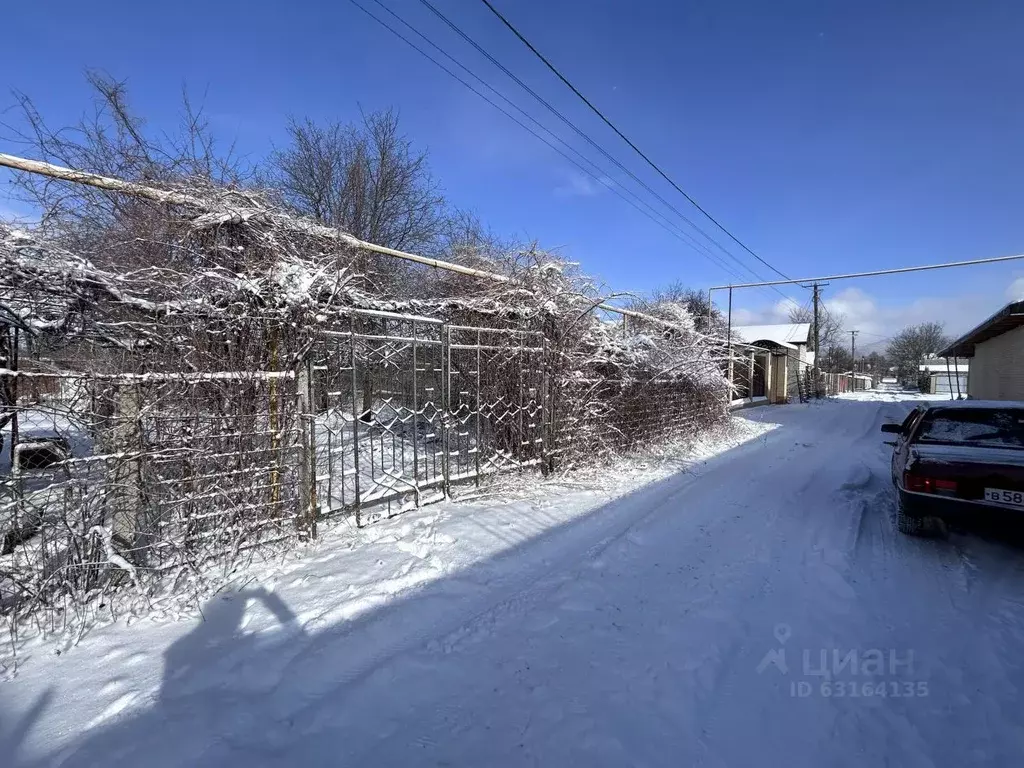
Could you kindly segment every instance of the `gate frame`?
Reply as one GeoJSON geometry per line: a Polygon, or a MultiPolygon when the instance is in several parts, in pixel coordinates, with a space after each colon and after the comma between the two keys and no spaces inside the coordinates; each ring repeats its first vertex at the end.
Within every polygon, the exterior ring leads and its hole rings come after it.
{"type": "MultiPolygon", "coordinates": [[[[317,443],[316,418],[318,414],[313,370],[324,366],[314,366],[312,345],[298,367],[297,386],[302,424],[302,508],[298,515],[299,524],[312,539],[316,537],[316,521],[322,516],[353,512],[357,528],[369,524],[364,511],[412,494],[416,509],[423,505],[423,490],[440,487],[444,499],[450,498],[453,484],[472,481],[479,485],[484,475],[496,472],[523,470],[536,464],[546,475],[551,459],[548,417],[552,410],[546,398],[555,396],[549,381],[549,344],[543,331],[457,324],[419,315],[350,308],[343,313],[348,316],[347,331],[328,330],[319,340],[331,336],[348,337],[351,386],[351,410],[343,417],[352,419],[352,467],[346,466],[343,449],[336,452],[327,429],[327,483],[332,483],[336,467],[343,477],[352,468],[354,496],[347,504],[342,490],[342,504],[334,506],[333,492],[326,493],[326,508],[321,510],[317,485],[322,478],[317,473],[318,454],[326,447],[317,443]],[[360,447],[368,437],[360,434],[361,406],[358,396],[360,371],[373,364],[366,358],[360,360],[356,345],[360,342],[388,340],[406,346],[411,355],[411,417],[402,423],[412,425],[412,478],[406,479],[409,489],[393,489],[366,500],[367,490],[362,488],[360,447]],[[538,439],[530,441],[538,455],[527,462],[520,458],[506,468],[486,469],[480,453],[481,435],[482,350],[500,348],[483,338],[490,333],[505,335],[513,342],[507,346],[512,353],[537,355],[535,396],[526,399],[525,370],[521,364],[518,376],[518,453],[526,450],[525,415],[527,400],[537,403],[533,427],[538,439]],[[423,340],[419,336],[425,324],[437,328],[440,351],[440,403],[431,401],[438,412],[437,425],[441,464],[439,476],[421,481],[418,477],[421,460],[418,439],[423,407],[418,389],[423,340]],[[452,472],[452,436],[457,427],[452,390],[452,350],[475,352],[473,416],[476,425],[472,474],[452,472]],[[411,324],[410,335],[389,333],[360,333],[357,324],[358,317],[373,317],[411,324]],[[475,343],[453,343],[453,332],[475,333],[475,343]]],[[[345,403],[337,403],[338,413],[346,413],[345,403]]],[[[382,517],[392,517],[402,512],[388,513],[382,517]]],[[[337,431],[342,434],[348,425],[342,425],[337,431]]],[[[403,456],[408,447],[403,444],[403,456]]]]}

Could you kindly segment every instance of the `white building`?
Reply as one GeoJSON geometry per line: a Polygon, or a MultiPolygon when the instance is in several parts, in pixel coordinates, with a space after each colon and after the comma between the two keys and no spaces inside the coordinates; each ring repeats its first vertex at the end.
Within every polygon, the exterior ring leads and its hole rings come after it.
{"type": "Polygon", "coordinates": [[[920,378],[927,379],[927,386],[922,386],[922,391],[933,394],[949,394],[954,398],[961,396],[966,397],[968,393],[968,381],[969,365],[961,363],[955,365],[953,359],[937,358],[919,366],[920,378]]]}
{"type": "Polygon", "coordinates": [[[734,378],[737,388],[736,399],[765,399],[773,404],[799,400],[799,380],[813,360],[813,353],[808,352],[811,323],[788,323],[763,325],[733,326],[732,330],[733,338],[750,346],[738,348],[734,354],[742,354],[750,361],[745,365],[738,363],[734,364],[734,378]]]}

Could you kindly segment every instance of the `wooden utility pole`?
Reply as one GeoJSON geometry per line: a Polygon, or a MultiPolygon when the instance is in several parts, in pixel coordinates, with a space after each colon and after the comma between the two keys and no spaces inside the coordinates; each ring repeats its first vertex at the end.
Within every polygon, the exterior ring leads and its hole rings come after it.
{"type": "Polygon", "coordinates": [[[851,330],[851,350],[852,370],[855,374],[856,372],[855,340],[856,334],[860,332],[857,330],[851,330]]]}

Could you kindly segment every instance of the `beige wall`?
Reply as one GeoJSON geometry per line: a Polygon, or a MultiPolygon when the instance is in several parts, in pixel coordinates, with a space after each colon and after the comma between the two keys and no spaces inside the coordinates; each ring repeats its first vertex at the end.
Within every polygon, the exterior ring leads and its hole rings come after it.
{"type": "Polygon", "coordinates": [[[971,397],[978,399],[1011,400],[1024,400],[1024,325],[975,346],[975,355],[971,361],[968,382],[968,391],[971,397]]]}
{"type": "Polygon", "coordinates": [[[785,403],[789,397],[788,391],[787,376],[788,367],[786,354],[772,354],[771,359],[770,394],[769,396],[772,403],[785,403]]]}
{"type": "Polygon", "coordinates": [[[807,366],[802,364],[807,358],[807,344],[798,344],[796,351],[788,350],[787,363],[788,368],[787,377],[787,395],[791,402],[799,402],[799,384],[801,376],[803,376],[807,366]]]}

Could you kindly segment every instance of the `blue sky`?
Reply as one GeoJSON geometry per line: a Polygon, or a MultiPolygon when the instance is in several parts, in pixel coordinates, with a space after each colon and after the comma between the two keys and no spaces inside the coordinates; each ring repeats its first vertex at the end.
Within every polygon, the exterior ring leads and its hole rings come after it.
{"type": "MultiPolygon", "coordinates": [[[[669,0],[495,0],[497,6],[677,182],[757,253],[792,277],[1024,252],[1024,100],[1019,99],[1024,60],[1019,52],[1024,6],[1013,2],[676,2],[669,0]]],[[[26,91],[53,123],[70,122],[88,106],[83,68],[96,68],[128,80],[134,105],[156,128],[174,121],[183,84],[201,98],[218,132],[256,160],[281,140],[287,115],[349,120],[362,109],[398,107],[407,134],[431,153],[432,165],[453,203],[473,209],[497,231],[556,247],[618,290],[645,290],[677,279],[699,288],[730,281],[733,277],[660,229],[377,25],[347,1],[108,3],[52,2],[11,4],[3,11],[7,28],[44,32],[6,38],[0,53],[0,86],[26,91]]],[[[907,322],[941,318],[953,332],[972,325],[1024,286],[1024,263],[831,285],[824,294],[863,331],[881,340],[907,322]]],[[[477,0],[434,0],[445,14],[695,221],[701,217],[576,100],[477,0]]],[[[437,19],[417,0],[381,0],[566,139],[568,131],[437,19]]],[[[737,320],[767,320],[779,315],[775,294],[749,290],[736,296],[737,320]]],[[[717,231],[716,238],[763,276],[770,273],[717,231]]],[[[15,209],[0,186],[0,208],[15,209]]],[[[786,290],[803,302],[806,291],[786,290]]]]}

